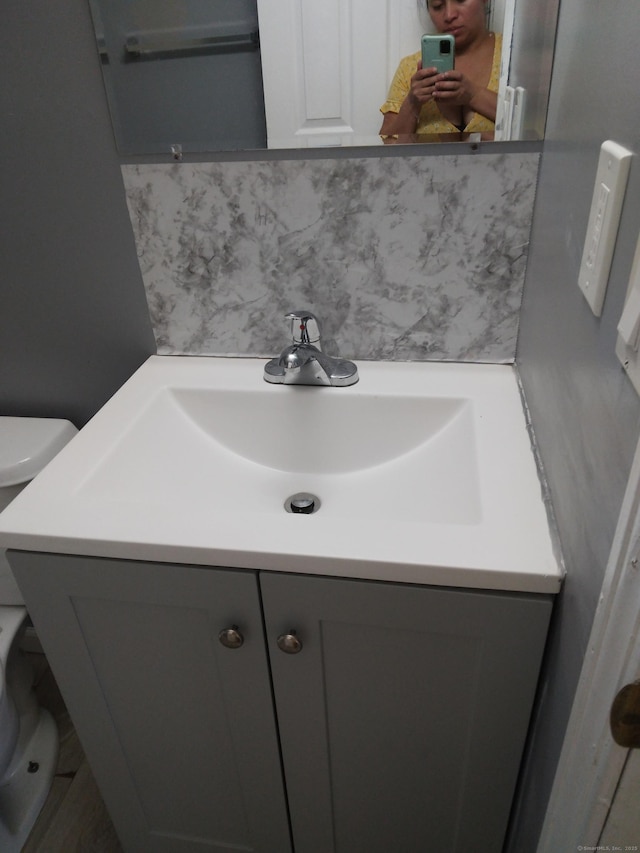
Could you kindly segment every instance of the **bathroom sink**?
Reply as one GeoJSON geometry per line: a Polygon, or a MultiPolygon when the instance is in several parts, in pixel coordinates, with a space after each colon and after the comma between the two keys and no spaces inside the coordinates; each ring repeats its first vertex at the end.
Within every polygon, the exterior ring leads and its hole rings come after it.
{"type": "Polygon", "coordinates": [[[0,546],[255,569],[319,573],[397,581],[535,591],[557,591],[560,581],[514,372],[506,365],[359,362],[359,383],[345,388],[274,385],[264,382],[261,358],[151,357],[0,518],[0,546]],[[314,499],[310,515],[291,511],[290,497],[302,494],[314,499]]]}
{"type": "MultiPolygon", "coordinates": [[[[147,402],[88,473],[78,490],[86,499],[135,500],[164,507],[168,495],[182,506],[193,506],[192,511],[236,515],[249,525],[249,514],[272,515],[279,524],[287,498],[300,492],[316,495],[324,518],[337,525],[358,519],[379,522],[394,518],[476,525],[482,519],[473,409],[470,398],[439,389],[427,395],[392,366],[372,365],[364,383],[346,388],[270,385],[261,377],[262,362],[248,359],[175,359],[174,373],[154,389],[147,402]]],[[[154,364],[158,373],[165,373],[170,366],[164,357],[154,364]]]]}
{"type": "Polygon", "coordinates": [[[221,391],[201,389],[176,389],[170,392],[174,403],[197,428],[202,430],[227,451],[257,464],[292,473],[343,474],[382,465],[428,444],[432,451],[455,453],[458,444],[473,446],[473,422],[468,401],[456,398],[411,396],[397,393],[388,398],[374,393],[322,392],[308,386],[286,386],[278,394],[260,386],[250,391],[221,391]],[[446,433],[444,438],[436,439],[441,432],[446,433]],[[440,443],[447,442],[446,450],[440,443]]]}

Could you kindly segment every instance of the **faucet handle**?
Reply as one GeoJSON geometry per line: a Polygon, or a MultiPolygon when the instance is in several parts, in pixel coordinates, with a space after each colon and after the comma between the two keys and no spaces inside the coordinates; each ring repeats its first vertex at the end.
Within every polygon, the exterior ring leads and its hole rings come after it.
{"type": "Polygon", "coordinates": [[[284,318],[291,321],[291,331],[292,339],[294,344],[311,344],[320,350],[320,331],[319,322],[314,314],[306,310],[288,312],[284,318]]]}

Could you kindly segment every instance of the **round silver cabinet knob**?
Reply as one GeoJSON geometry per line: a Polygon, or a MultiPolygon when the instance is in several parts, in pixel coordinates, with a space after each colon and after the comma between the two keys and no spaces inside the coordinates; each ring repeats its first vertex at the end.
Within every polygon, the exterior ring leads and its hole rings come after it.
{"type": "Polygon", "coordinates": [[[280,650],[288,654],[298,654],[302,649],[303,645],[301,641],[297,636],[295,630],[289,631],[291,632],[280,635],[277,639],[277,644],[280,650]]]}
{"type": "Polygon", "coordinates": [[[224,629],[219,632],[218,638],[221,644],[227,648],[232,649],[240,648],[244,642],[244,638],[237,625],[233,625],[229,628],[224,629]]]}

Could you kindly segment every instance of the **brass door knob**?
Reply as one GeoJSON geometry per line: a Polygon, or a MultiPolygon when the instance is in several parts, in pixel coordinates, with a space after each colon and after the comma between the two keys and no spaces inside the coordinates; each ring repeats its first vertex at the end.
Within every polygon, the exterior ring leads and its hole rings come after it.
{"type": "Polygon", "coordinates": [[[617,694],[612,705],[610,715],[610,726],[613,739],[618,745],[628,748],[640,748],[640,680],[626,685],[617,694]]]}

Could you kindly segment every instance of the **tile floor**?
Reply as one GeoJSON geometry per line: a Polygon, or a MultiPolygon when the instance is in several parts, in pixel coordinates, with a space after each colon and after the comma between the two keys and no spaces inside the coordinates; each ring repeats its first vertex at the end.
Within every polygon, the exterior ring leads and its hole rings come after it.
{"type": "Polygon", "coordinates": [[[60,752],[56,772],[48,798],[21,853],[123,853],[66,708],[44,654],[29,652],[28,655],[34,667],[36,690],[40,703],[51,712],[58,726],[60,741],[60,752]]]}

